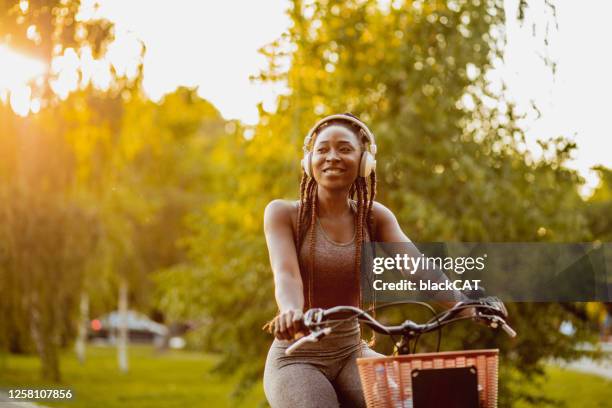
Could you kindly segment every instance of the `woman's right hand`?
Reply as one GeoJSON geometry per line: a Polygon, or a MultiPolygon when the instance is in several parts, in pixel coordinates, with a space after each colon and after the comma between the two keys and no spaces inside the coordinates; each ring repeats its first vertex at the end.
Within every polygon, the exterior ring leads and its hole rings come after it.
{"type": "Polygon", "coordinates": [[[273,333],[276,338],[280,340],[293,340],[302,337],[308,332],[303,323],[303,312],[299,309],[289,309],[279,314],[274,320],[274,329],[273,333]]]}

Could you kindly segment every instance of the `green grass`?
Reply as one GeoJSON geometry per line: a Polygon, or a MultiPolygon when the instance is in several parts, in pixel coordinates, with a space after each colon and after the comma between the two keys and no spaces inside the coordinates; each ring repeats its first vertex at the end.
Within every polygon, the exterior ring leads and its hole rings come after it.
{"type": "MultiPolygon", "coordinates": [[[[546,379],[541,385],[537,385],[544,393],[544,395],[562,401],[558,406],[570,408],[576,407],[585,408],[612,408],[612,381],[596,375],[587,374],[557,367],[549,366],[546,371],[547,375],[546,379]]],[[[515,405],[518,408],[523,408],[527,406],[520,403],[515,405]]]]}
{"type": "MultiPolygon", "coordinates": [[[[215,364],[216,357],[195,352],[181,351],[171,351],[160,353],[150,347],[142,346],[132,346],[129,351],[130,365],[129,374],[119,374],[117,367],[116,351],[114,348],[88,347],[87,362],[82,367],[71,352],[63,354],[61,360],[62,384],[49,385],[54,388],[68,387],[73,390],[75,397],[70,401],[57,402],[45,401],[40,403],[50,407],[88,408],[141,407],[178,407],[182,408],[195,407],[255,407],[265,400],[261,384],[256,385],[240,405],[228,397],[235,387],[235,381],[223,380],[209,371],[215,364]]],[[[35,356],[18,356],[12,355],[5,358],[4,363],[0,362],[0,387],[43,387],[47,384],[39,380],[39,362],[35,356]]]]}
{"type": "MultiPolygon", "coordinates": [[[[152,347],[132,346],[130,350],[130,372],[124,375],[118,374],[115,348],[89,347],[87,363],[82,367],[71,352],[64,353],[61,361],[63,384],[51,386],[56,389],[62,386],[71,388],[75,394],[73,401],[55,402],[46,401],[41,404],[52,407],[86,408],[145,407],[183,408],[196,407],[257,407],[264,399],[261,383],[256,385],[240,404],[228,397],[235,385],[235,380],[222,380],[209,372],[216,360],[215,356],[185,351],[173,351],[158,353],[152,347]]],[[[566,407],[597,408],[612,407],[612,381],[597,376],[580,373],[556,367],[548,367],[548,378],[542,384],[532,385],[543,390],[547,396],[564,401],[566,407]]],[[[35,356],[19,356],[11,355],[0,361],[0,387],[43,387],[47,385],[38,379],[39,362],[35,356]]],[[[520,408],[526,405],[516,404],[520,408]]]]}

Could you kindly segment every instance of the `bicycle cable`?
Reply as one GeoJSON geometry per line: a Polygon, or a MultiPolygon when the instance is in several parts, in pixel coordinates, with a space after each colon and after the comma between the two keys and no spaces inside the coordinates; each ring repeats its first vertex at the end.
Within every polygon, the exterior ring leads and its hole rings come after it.
{"type": "MultiPolygon", "coordinates": [[[[441,341],[440,343],[441,336],[442,326],[440,326],[440,318],[448,314],[450,311],[446,310],[435,316],[436,322],[438,326],[438,340],[436,349],[436,353],[440,351],[441,341]]],[[[454,308],[453,311],[469,309],[476,307],[473,305],[465,305],[454,308]]],[[[415,343],[413,349],[413,354],[415,354],[417,345],[421,334],[420,334],[415,338],[415,343]]],[[[448,324],[457,321],[453,319],[444,323],[448,324]]],[[[431,323],[434,319],[432,317],[427,323],[431,323]]],[[[467,316],[466,319],[475,317],[473,316],[467,316]]],[[[463,319],[458,319],[459,321],[463,319]]]]}
{"type": "MultiPolygon", "coordinates": [[[[419,305],[428,309],[432,314],[436,318],[437,314],[434,308],[430,305],[424,302],[416,301],[397,301],[393,302],[389,302],[379,306],[374,310],[379,310],[390,307],[398,305],[409,304],[414,304],[419,305]]],[[[397,348],[398,343],[394,335],[390,334],[389,335],[394,344],[397,348]]],[[[441,341],[441,333],[439,333],[438,338],[438,348],[441,341]]],[[[420,335],[416,335],[414,349],[416,349],[416,344],[420,335]]],[[[410,345],[408,340],[408,350],[410,350],[410,345]]]]}
{"type": "MultiPolygon", "coordinates": [[[[333,330],[343,324],[355,318],[360,319],[358,318],[373,311],[381,310],[392,306],[408,304],[416,304],[426,308],[433,314],[433,318],[430,321],[434,319],[438,322],[438,335],[437,348],[439,351],[441,340],[441,328],[438,315],[433,307],[425,302],[413,301],[396,301],[377,306],[373,306],[365,310],[361,310],[361,312],[343,319],[328,320],[326,323],[335,322],[336,324],[329,327],[333,330]]],[[[398,343],[393,334],[386,332],[391,338],[394,344],[397,345],[398,343]]],[[[414,348],[416,348],[416,344],[420,335],[417,335],[414,348]]],[[[325,323],[316,323],[317,327],[325,323]]]]}
{"type": "MultiPolygon", "coordinates": [[[[438,334],[436,351],[439,352],[441,344],[441,335],[442,327],[440,323],[439,317],[439,313],[436,314],[434,308],[429,305],[428,305],[434,316],[429,320],[435,319],[438,327],[437,328],[438,334]]],[[[412,353],[416,354],[417,345],[420,338],[421,334],[418,334],[415,338],[415,340],[412,353]]]]}
{"type": "MultiPolygon", "coordinates": [[[[427,322],[427,324],[431,323],[435,320],[438,326],[437,328],[438,332],[438,341],[436,349],[436,353],[440,351],[440,343],[442,326],[440,326],[440,318],[448,315],[449,310],[445,310],[435,316],[427,322]]],[[[478,305],[462,305],[452,309],[453,312],[460,310],[464,310],[472,308],[478,307],[478,305]]],[[[462,316],[461,318],[453,319],[446,322],[445,321],[445,325],[452,323],[458,320],[471,319],[478,316],[462,316]]],[[[413,354],[416,353],[417,344],[420,337],[424,333],[418,334],[415,339],[415,343],[413,347],[413,354]]],[[[480,307],[485,307],[490,309],[494,309],[493,307],[485,305],[480,305],[480,307]]]]}

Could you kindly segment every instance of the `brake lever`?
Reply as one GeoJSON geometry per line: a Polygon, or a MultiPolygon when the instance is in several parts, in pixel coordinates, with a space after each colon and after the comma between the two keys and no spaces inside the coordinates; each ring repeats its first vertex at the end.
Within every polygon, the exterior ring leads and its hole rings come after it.
{"type": "Polygon", "coordinates": [[[483,299],[483,305],[485,305],[499,312],[505,319],[508,315],[507,309],[504,304],[498,297],[490,296],[483,299]]]}
{"type": "Polygon", "coordinates": [[[488,315],[478,312],[476,318],[487,322],[487,323],[491,328],[496,329],[500,327],[509,337],[513,338],[517,336],[517,332],[508,325],[504,319],[496,315],[488,315]]]}
{"type": "Polygon", "coordinates": [[[310,334],[303,337],[299,339],[289,346],[285,351],[285,355],[290,355],[297,349],[307,342],[318,342],[322,338],[331,333],[332,329],[329,327],[316,331],[311,332],[310,334]]]}
{"type": "Polygon", "coordinates": [[[305,314],[303,319],[305,327],[309,328],[309,326],[314,325],[321,323],[321,322],[323,318],[323,309],[317,308],[312,308],[314,309],[309,309],[305,314]]]}

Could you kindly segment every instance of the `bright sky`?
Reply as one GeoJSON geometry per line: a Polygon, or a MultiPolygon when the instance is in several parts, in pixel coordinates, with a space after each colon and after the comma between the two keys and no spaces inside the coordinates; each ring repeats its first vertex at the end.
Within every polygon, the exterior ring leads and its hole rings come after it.
{"type": "MultiPolygon", "coordinates": [[[[226,118],[235,118],[250,124],[257,123],[256,103],[263,102],[266,107],[273,107],[277,95],[285,90],[282,85],[264,85],[251,83],[248,78],[266,66],[266,59],[256,51],[262,46],[278,38],[288,27],[289,20],[285,13],[287,0],[251,1],[247,0],[201,1],[101,0],[100,14],[113,21],[124,45],[114,47],[109,59],[120,60],[138,48],[137,37],[146,44],[144,87],[150,97],[156,100],[181,85],[198,86],[200,95],[214,104],[226,118]]],[[[497,68],[492,77],[502,77],[509,87],[509,95],[528,116],[523,123],[527,131],[529,149],[537,153],[536,139],[563,135],[572,137],[578,145],[578,151],[570,165],[588,179],[585,193],[595,186],[597,179],[588,169],[593,165],[602,164],[612,167],[612,137],[608,123],[612,105],[608,100],[612,94],[612,53],[607,52],[606,40],[612,37],[612,27],[607,20],[612,13],[612,2],[606,0],[560,1],[553,2],[557,5],[559,30],[552,32],[548,54],[557,62],[557,75],[553,78],[538,56],[542,51],[542,41],[534,40],[530,28],[521,28],[516,24],[509,24],[507,34],[506,64],[497,68]],[[543,115],[539,119],[529,107],[533,100],[543,115]]],[[[13,89],[11,104],[24,115],[30,110],[23,104],[30,98],[29,88],[15,86],[15,79],[3,69],[0,79],[0,98],[6,98],[5,88],[13,89]]],[[[40,66],[0,46],[0,66],[27,67],[17,72],[29,79],[41,70],[40,66]]],[[[91,62],[89,71],[102,85],[108,76],[106,67],[91,62]]],[[[77,78],[67,74],[58,87],[60,94],[77,85],[77,78]]],[[[518,0],[505,0],[508,14],[513,17],[518,0]]],[[[78,56],[69,54],[64,57],[64,65],[74,64],[78,56]]],[[[543,10],[534,9],[532,15],[543,15],[543,10]]],[[[34,111],[41,107],[34,102],[30,108],[34,111]]],[[[84,0],[85,6],[93,0],[84,0]]]]}
{"type": "MultiPolygon", "coordinates": [[[[557,6],[558,31],[552,33],[549,48],[550,57],[557,62],[557,71],[554,77],[550,74],[550,69],[543,65],[538,54],[542,52],[534,44],[531,29],[520,29],[518,24],[510,24],[507,31],[506,66],[501,69],[501,74],[509,88],[509,92],[519,107],[526,108],[532,99],[542,114],[538,120],[532,113],[524,122],[530,149],[537,151],[534,141],[539,138],[548,138],[560,135],[571,137],[578,145],[577,153],[569,165],[579,171],[588,181],[582,194],[587,194],[599,182],[594,172],[589,171],[590,167],[601,164],[612,168],[612,133],[609,122],[612,115],[612,58],[609,41],[612,37],[612,26],[608,20],[612,12],[612,2],[607,0],[553,1],[557,6]]],[[[517,0],[504,0],[510,21],[515,15],[517,0]]],[[[542,2],[529,2],[537,5],[542,2]]]]}
{"type": "Polygon", "coordinates": [[[257,52],[259,48],[275,40],[288,28],[289,19],[285,14],[287,2],[282,0],[249,1],[245,0],[203,1],[175,0],[171,2],[144,0],[102,0],[100,13],[115,22],[118,33],[127,29],[143,40],[147,47],[144,65],[145,69],[144,87],[151,98],[158,99],[165,93],[173,91],[178,85],[198,86],[200,95],[214,104],[226,118],[236,118],[253,125],[258,119],[256,104],[264,100],[267,106],[274,103],[276,93],[283,89],[279,86],[264,86],[251,83],[249,76],[266,67],[266,58],[257,52]]]}

